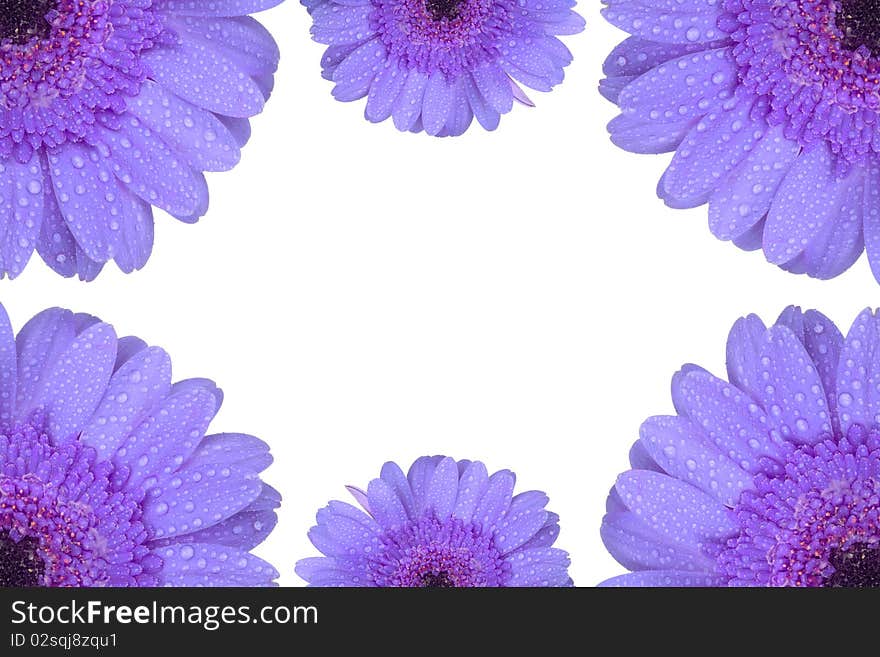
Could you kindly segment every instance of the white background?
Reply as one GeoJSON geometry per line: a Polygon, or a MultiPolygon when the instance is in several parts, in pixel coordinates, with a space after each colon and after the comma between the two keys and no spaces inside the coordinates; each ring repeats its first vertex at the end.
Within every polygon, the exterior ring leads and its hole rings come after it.
{"type": "Polygon", "coordinates": [[[491,471],[507,467],[518,473],[518,490],[543,489],[562,518],[559,546],[571,552],[574,582],[585,587],[624,571],[605,552],[598,533],[607,494],[645,417],[672,412],[668,379],[684,362],[696,362],[723,376],[726,332],[737,317],[754,311],[770,322],[787,303],[819,308],[846,328],[861,308],[879,301],[865,258],[835,281],[822,282],[787,274],[766,263],[759,252],[747,254],[710,236],[704,208],[686,212],[667,209],[655,196],[655,185],[670,156],[642,156],[620,152],[607,140],[605,125],[615,111],[596,91],[603,59],[623,35],[603,22],[596,1],[581,6],[588,31],[566,41],[575,57],[563,84],[550,94],[531,93],[538,108],[516,107],[493,134],[474,127],[463,137],[445,140],[396,132],[390,121],[376,126],[362,119],[364,102],[337,103],[318,71],[323,47],[309,40],[309,15],[292,0],[261,16],[282,47],[276,90],[236,171],[210,176],[211,210],[199,224],[190,227],[157,212],[155,253],[144,271],[125,277],[111,264],[92,285],[59,278],[35,257],[19,280],[1,283],[2,298],[17,328],[44,307],[59,305],[101,316],[123,334],[136,334],[171,352],[177,378],[204,376],[217,380],[227,399],[211,430],[252,432],[270,443],[276,462],[264,476],[285,496],[278,528],[257,551],[280,569],[282,585],[302,585],[293,570],[296,559],[315,554],[306,536],[316,510],[332,498],[347,499],[343,484],[365,485],[388,459],[406,466],[419,455],[439,453],[484,461],[491,471]]]}

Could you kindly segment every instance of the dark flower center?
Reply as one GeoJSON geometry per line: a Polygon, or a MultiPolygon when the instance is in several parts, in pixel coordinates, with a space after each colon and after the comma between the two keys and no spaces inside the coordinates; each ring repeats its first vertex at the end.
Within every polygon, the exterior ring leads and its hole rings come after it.
{"type": "Polygon", "coordinates": [[[459,7],[463,0],[426,0],[425,5],[427,11],[433,19],[438,21],[443,19],[452,20],[458,15],[459,7]]]}
{"type": "Polygon", "coordinates": [[[38,586],[45,571],[45,564],[38,554],[39,542],[34,538],[24,538],[17,542],[13,541],[6,532],[0,532],[0,587],[31,587],[38,586]]]}
{"type": "Polygon", "coordinates": [[[421,576],[421,587],[426,588],[453,588],[457,585],[450,579],[448,572],[429,572],[421,576]]]}
{"type": "Polygon", "coordinates": [[[863,45],[876,55],[880,55],[880,0],[840,0],[835,22],[838,28],[844,34],[843,46],[850,50],[856,50],[863,45]]]}
{"type": "Polygon", "coordinates": [[[824,587],[880,588],[880,546],[857,543],[852,545],[845,550],[839,549],[833,551],[829,560],[835,571],[823,584],[824,587]]]}
{"type": "Polygon", "coordinates": [[[0,41],[8,39],[15,43],[24,43],[35,37],[42,39],[49,35],[51,26],[46,17],[50,10],[57,5],[57,0],[0,0],[0,41]]]}

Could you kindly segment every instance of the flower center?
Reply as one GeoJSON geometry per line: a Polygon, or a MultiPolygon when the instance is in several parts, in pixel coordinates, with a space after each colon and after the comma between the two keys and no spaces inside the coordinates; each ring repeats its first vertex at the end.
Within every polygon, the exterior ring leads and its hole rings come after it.
{"type": "Polygon", "coordinates": [[[449,573],[443,571],[438,572],[433,572],[425,573],[421,578],[421,588],[453,588],[457,586],[450,578],[449,573]]]}
{"type": "Polygon", "coordinates": [[[439,21],[445,19],[450,20],[456,17],[459,12],[459,7],[462,3],[462,0],[426,0],[425,5],[427,11],[434,19],[439,21]]]}
{"type": "Polygon", "coordinates": [[[880,428],[865,429],[854,424],[844,437],[827,439],[816,444],[799,446],[786,455],[785,475],[760,475],[755,478],[755,490],[744,492],[733,509],[740,521],[741,533],[729,541],[718,557],[720,564],[736,585],[863,587],[880,586],[880,428]]]}
{"type": "Polygon", "coordinates": [[[863,543],[856,543],[845,549],[838,549],[832,552],[830,562],[836,571],[822,584],[826,587],[841,587],[874,588],[880,587],[880,546],[863,543]]]}
{"type": "Polygon", "coordinates": [[[440,519],[430,512],[424,516],[401,527],[388,530],[381,538],[381,547],[369,560],[368,569],[372,581],[376,586],[418,588],[444,588],[502,586],[507,573],[503,558],[495,547],[492,534],[483,532],[479,526],[452,518],[440,519]]]}
{"type": "Polygon", "coordinates": [[[48,12],[57,4],[57,0],[0,0],[0,42],[8,39],[17,44],[25,43],[35,37],[42,39],[48,37],[51,27],[50,23],[47,19],[48,12]]]}
{"type": "Polygon", "coordinates": [[[33,587],[38,586],[45,572],[45,564],[38,554],[39,543],[36,539],[25,537],[17,542],[12,539],[7,532],[0,531],[0,587],[33,587]]]}
{"type": "Polygon", "coordinates": [[[880,0],[840,0],[840,7],[837,12],[835,23],[844,36],[843,44],[845,48],[855,51],[863,45],[875,55],[880,55],[880,0]]]}

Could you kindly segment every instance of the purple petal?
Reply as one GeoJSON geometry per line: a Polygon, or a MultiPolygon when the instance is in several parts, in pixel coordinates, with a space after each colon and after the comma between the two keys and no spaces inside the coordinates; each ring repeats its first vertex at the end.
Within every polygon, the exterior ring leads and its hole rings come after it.
{"type": "Polygon", "coordinates": [[[472,462],[466,466],[465,470],[460,474],[457,497],[452,516],[466,523],[471,521],[477,505],[485,494],[488,487],[489,478],[487,470],[484,464],[480,462],[472,462]]]}
{"type": "Polygon", "coordinates": [[[740,239],[767,214],[780,185],[800,151],[800,144],[785,138],[781,126],[769,129],[748,155],[716,190],[709,201],[709,218],[710,228],[715,236],[723,240],[740,239]]]}
{"type": "Polygon", "coordinates": [[[549,547],[554,544],[560,532],[560,528],[558,522],[560,517],[556,514],[551,512],[547,512],[547,516],[543,527],[529,540],[521,547],[525,549],[543,547],[549,547]]]}
{"type": "Polygon", "coordinates": [[[130,190],[146,201],[176,216],[185,217],[197,216],[207,202],[208,193],[204,175],[194,171],[162,142],[156,139],[150,130],[135,117],[130,115],[118,131],[104,129],[100,133],[107,156],[113,165],[114,173],[130,190]]]}
{"type": "Polygon", "coordinates": [[[152,532],[153,538],[164,538],[182,535],[220,523],[241,511],[261,495],[262,483],[256,473],[234,470],[222,464],[204,463],[193,463],[185,466],[149,490],[142,506],[144,523],[152,532]]]}
{"type": "Polygon", "coordinates": [[[621,92],[619,104],[623,115],[634,121],[664,124],[674,124],[701,118],[708,112],[719,109],[724,103],[732,98],[737,81],[737,68],[730,47],[688,54],[649,70],[634,81],[621,92]]]}
{"type": "Polygon", "coordinates": [[[629,455],[629,461],[632,469],[651,470],[651,471],[662,472],[664,471],[650,454],[643,443],[640,440],[633,443],[630,449],[629,455]]]}
{"type": "Polygon", "coordinates": [[[262,111],[265,101],[264,95],[257,85],[232,57],[201,41],[189,38],[173,46],[159,46],[145,52],[142,56],[144,63],[149,66],[154,80],[181,98],[203,109],[227,116],[244,118],[254,116],[262,111]]]}
{"type": "Polygon", "coordinates": [[[640,121],[621,114],[608,124],[608,129],[612,142],[619,147],[630,152],[645,154],[656,154],[669,152],[675,150],[696,123],[697,119],[687,119],[674,123],[662,123],[647,121],[640,121]]]}
{"type": "Polygon", "coordinates": [[[567,553],[555,548],[533,548],[512,552],[506,560],[510,568],[510,576],[507,582],[507,586],[516,587],[558,587],[567,586],[569,582],[568,571],[569,559],[567,553]]]}
{"type": "Polygon", "coordinates": [[[250,550],[263,542],[268,536],[277,524],[277,514],[273,511],[243,511],[217,524],[205,529],[181,536],[177,540],[181,542],[209,543],[234,547],[243,550],[250,550]]]}
{"type": "Polygon", "coordinates": [[[203,42],[206,46],[215,48],[230,58],[251,76],[258,77],[268,75],[270,79],[277,68],[279,60],[278,46],[267,29],[254,19],[246,16],[228,18],[180,17],[173,23],[176,31],[185,33],[187,39],[203,42]]]}
{"type": "Polygon", "coordinates": [[[474,68],[471,72],[471,76],[480,94],[488,106],[498,113],[503,114],[512,110],[513,96],[509,83],[509,78],[495,62],[487,62],[474,68]]]}
{"type": "Polygon", "coordinates": [[[400,527],[410,520],[410,516],[396,491],[384,480],[380,478],[370,482],[367,490],[369,512],[384,529],[400,527]]]}
{"type": "Polygon", "coordinates": [[[663,198],[672,202],[675,207],[696,207],[708,202],[721,180],[728,176],[747,156],[764,137],[766,124],[761,113],[755,118],[752,103],[730,101],[712,110],[697,123],[679,147],[663,178],[663,198]]]}
{"type": "Polygon", "coordinates": [[[664,569],[681,569],[696,568],[710,570],[714,564],[712,559],[699,551],[696,546],[671,541],[653,531],[631,511],[609,513],[604,517],[600,531],[602,540],[611,555],[624,567],[631,570],[664,569]]]}
{"type": "Polygon", "coordinates": [[[853,263],[863,248],[862,232],[863,186],[859,167],[844,179],[838,179],[832,154],[827,146],[822,142],[800,155],[783,181],[770,209],[764,235],[764,252],[770,263],[792,267],[820,278],[828,278],[838,275],[853,263]],[[810,221],[804,221],[804,217],[810,217],[810,221]]]}
{"type": "Polygon", "coordinates": [[[414,519],[416,515],[416,503],[409,483],[406,477],[398,465],[392,462],[386,462],[381,469],[380,476],[382,480],[393,490],[400,500],[409,518],[414,519]]]}
{"type": "Polygon", "coordinates": [[[766,337],[766,327],[759,317],[753,314],[735,321],[728,337],[726,351],[728,377],[731,383],[749,394],[754,400],[760,400],[762,383],[759,372],[760,364],[760,353],[766,337]]]}
{"type": "Polygon", "coordinates": [[[430,135],[435,136],[442,130],[450,114],[454,98],[454,87],[447,83],[445,75],[440,70],[436,70],[429,79],[425,89],[421,114],[424,130],[430,135]]]}
{"type": "Polygon", "coordinates": [[[89,327],[70,342],[65,351],[41,380],[39,388],[35,390],[31,408],[43,408],[47,411],[49,428],[56,439],[61,440],[75,437],[92,415],[104,394],[111,375],[116,356],[116,334],[108,324],[100,323],[89,327]]]}
{"type": "Polygon", "coordinates": [[[737,533],[739,526],[733,513],[716,500],[695,487],[663,474],[647,471],[632,470],[624,473],[617,479],[616,488],[626,506],[645,522],[648,527],[665,539],[676,543],[695,544],[701,548],[709,543],[718,542],[737,533]]]}
{"type": "Polygon", "coordinates": [[[170,391],[171,369],[171,359],[164,350],[154,347],[141,350],[131,357],[112,375],[103,398],[81,434],[82,442],[96,449],[101,460],[108,459],[146,416],[170,391]]]}
{"type": "Polygon", "coordinates": [[[266,469],[273,461],[268,445],[260,439],[250,435],[237,433],[225,433],[206,436],[199,444],[188,461],[188,467],[200,464],[212,464],[216,466],[231,466],[240,471],[259,473],[266,469]]]}
{"type": "Polygon", "coordinates": [[[317,525],[310,530],[309,537],[316,548],[324,554],[329,556],[354,557],[365,554],[365,548],[378,549],[380,527],[373,519],[351,505],[339,502],[331,502],[328,506],[318,511],[317,518],[317,525]]]}
{"type": "Polygon", "coordinates": [[[18,380],[16,405],[18,419],[25,419],[35,406],[33,399],[42,385],[43,379],[50,374],[52,367],[66,350],[75,337],[73,315],[70,311],[57,308],[52,308],[39,313],[26,323],[19,333],[16,339],[18,380]]]}
{"type": "Polygon", "coordinates": [[[141,351],[148,348],[147,343],[141,339],[135,336],[126,336],[118,339],[117,348],[117,359],[114,365],[114,372],[118,371],[124,363],[141,351]]]}
{"type": "Polygon", "coordinates": [[[640,428],[641,443],[657,463],[670,475],[695,486],[731,508],[739,498],[742,492],[753,488],[752,476],[714,447],[707,443],[698,428],[685,418],[656,416],[645,421],[640,428]]]}
{"type": "Polygon", "coordinates": [[[0,166],[0,200],[0,224],[3,236],[0,242],[0,276],[4,273],[13,279],[21,273],[33,253],[40,231],[44,210],[44,190],[45,182],[39,153],[35,150],[28,163],[20,163],[14,158],[6,158],[0,166]]]}
{"type": "Polygon", "coordinates": [[[176,471],[197,448],[217,409],[216,400],[209,390],[194,389],[171,394],[154,407],[145,421],[140,424],[116,453],[114,460],[117,466],[127,466],[131,469],[125,490],[135,491],[141,488],[145,491],[157,483],[157,476],[176,471]]]}
{"type": "Polygon", "coordinates": [[[632,76],[639,76],[656,67],[671,60],[696,52],[704,51],[707,47],[703,44],[676,44],[660,43],[656,41],[643,39],[639,37],[632,36],[626,39],[613,49],[606,59],[603,65],[603,73],[609,77],[632,76]]]}
{"type": "Polygon", "coordinates": [[[510,506],[515,480],[513,473],[507,470],[495,472],[489,479],[485,493],[475,509],[473,515],[473,522],[482,526],[484,531],[494,530],[510,506]]]}
{"type": "Polygon", "coordinates": [[[269,586],[278,575],[277,571],[266,562],[252,555],[229,546],[204,543],[181,543],[156,548],[152,552],[162,559],[163,566],[158,575],[160,586],[269,586]]]}
{"type": "Polygon", "coordinates": [[[780,434],[783,439],[796,443],[815,443],[830,434],[832,428],[825,393],[815,365],[803,345],[786,326],[776,325],[767,331],[761,353],[759,375],[766,384],[762,390],[762,400],[771,427],[780,434]]]}
{"type": "Polygon", "coordinates": [[[412,491],[415,513],[420,514],[424,509],[428,486],[438,463],[444,459],[440,456],[426,456],[418,459],[412,464],[407,474],[407,480],[412,491]]]}
{"type": "Polygon", "coordinates": [[[600,12],[613,25],[636,36],[654,41],[673,44],[710,43],[726,36],[717,26],[720,10],[716,2],[714,7],[707,2],[702,3],[703,9],[710,7],[709,11],[694,11],[687,6],[695,3],[676,3],[674,8],[657,3],[653,4],[643,3],[633,0],[613,0],[600,12]]]}
{"type": "Polygon", "coordinates": [[[16,400],[17,374],[17,355],[15,338],[12,327],[5,308],[0,303],[0,422],[7,425],[13,418],[16,400]]]}
{"type": "Polygon", "coordinates": [[[374,38],[359,47],[346,57],[333,72],[333,80],[336,84],[332,93],[336,99],[345,102],[356,100],[366,95],[373,81],[383,66],[385,59],[385,47],[380,39],[374,38]]]}
{"type": "Polygon", "coordinates": [[[371,86],[368,96],[365,112],[366,118],[373,122],[381,122],[391,116],[395,102],[405,85],[408,77],[407,71],[399,66],[396,60],[387,60],[371,86]]]}
{"type": "Polygon", "coordinates": [[[865,167],[864,176],[863,221],[864,239],[868,260],[875,278],[880,282],[880,162],[876,156],[869,159],[865,167]]]}
{"type": "Polygon", "coordinates": [[[796,324],[801,329],[794,333],[803,343],[818,372],[827,401],[833,425],[839,429],[837,413],[836,379],[840,353],[843,343],[843,336],[833,322],[817,311],[809,310],[801,315],[800,310],[792,307],[791,311],[782,315],[776,322],[793,328],[796,324]]]}
{"type": "Polygon", "coordinates": [[[880,342],[880,318],[867,308],[856,319],[845,339],[840,356],[837,377],[838,409],[842,433],[846,434],[853,425],[860,425],[867,428],[880,423],[880,342]]]}
{"type": "Polygon", "coordinates": [[[459,484],[458,466],[453,458],[445,457],[437,464],[428,482],[423,503],[423,511],[432,509],[438,518],[448,518],[452,513],[456,501],[459,484]]]}
{"type": "Polygon", "coordinates": [[[392,114],[395,127],[399,130],[404,131],[410,130],[420,116],[425,91],[428,81],[428,77],[416,69],[412,69],[408,73],[405,84],[393,104],[392,114]]]}
{"type": "Polygon", "coordinates": [[[207,2],[203,0],[154,0],[154,6],[161,11],[188,16],[214,16],[219,17],[240,16],[259,12],[279,5],[284,0],[211,0],[207,2]]]}
{"type": "Polygon", "coordinates": [[[515,496],[503,520],[498,526],[495,536],[495,544],[503,556],[521,547],[536,535],[545,525],[548,514],[544,507],[548,501],[546,495],[537,491],[532,491],[515,496]]]}
{"type": "Polygon", "coordinates": [[[185,159],[187,164],[197,170],[206,171],[228,171],[239,162],[241,154],[235,138],[216,116],[189,103],[168,92],[159,85],[148,80],[142,85],[140,94],[128,101],[128,110],[148,128],[185,159]]]}
{"type": "Polygon", "coordinates": [[[771,439],[767,415],[763,409],[744,393],[734,386],[702,371],[690,371],[678,381],[680,402],[686,414],[706,435],[719,450],[733,460],[744,470],[751,473],[762,471],[768,466],[765,457],[779,457],[780,449],[771,439]]]}
{"type": "Polygon", "coordinates": [[[482,127],[489,131],[493,131],[498,127],[500,120],[500,114],[493,108],[489,104],[477,88],[476,84],[471,75],[461,77],[461,83],[473,113],[475,117],[482,127]]]}
{"type": "Polygon", "coordinates": [[[719,587],[725,585],[725,578],[714,574],[671,570],[647,570],[618,576],[602,582],[599,586],[604,587],[719,587]]]}
{"type": "Polygon", "coordinates": [[[121,203],[119,186],[113,174],[112,164],[101,157],[95,149],[81,144],[69,143],[48,152],[49,167],[57,205],[70,231],[87,256],[97,262],[105,262],[113,256],[120,238],[120,228],[119,217],[125,213],[121,203]]]}

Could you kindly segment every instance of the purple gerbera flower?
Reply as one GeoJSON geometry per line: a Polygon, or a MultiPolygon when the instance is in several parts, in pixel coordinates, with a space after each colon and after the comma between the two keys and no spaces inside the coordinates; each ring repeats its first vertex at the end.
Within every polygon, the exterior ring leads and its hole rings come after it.
{"type": "Polygon", "coordinates": [[[438,136],[456,136],[465,132],[474,118],[487,130],[495,130],[502,114],[511,111],[514,100],[529,106],[533,105],[517,82],[540,91],[549,91],[563,80],[565,67],[572,61],[570,52],[556,36],[582,32],[584,20],[571,10],[575,0],[301,0],[313,17],[312,35],[316,41],[329,45],[322,60],[323,77],[334,82],[333,96],[339,101],[353,101],[367,96],[365,117],[375,123],[391,117],[400,131],[424,132],[438,136]]]}
{"type": "Polygon", "coordinates": [[[58,274],[92,280],[111,259],[126,273],[143,267],[153,247],[153,205],[183,221],[193,223],[207,210],[208,192],[203,172],[231,170],[249,136],[248,118],[260,112],[271,90],[278,59],[276,44],[265,29],[246,14],[280,4],[277,0],[0,0],[0,277],[20,274],[35,249],[58,274]]]}
{"type": "Polygon", "coordinates": [[[691,364],[673,376],[672,391],[677,415],[648,418],[629,456],[633,469],[621,475],[610,495],[601,533],[607,549],[621,564],[635,572],[608,580],[607,585],[880,587],[880,315],[867,310],[858,317],[845,339],[835,325],[820,313],[790,307],[769,330],[754,314],[735,323],[727,343],[728,383],[691,364]]]}
{"type": "Polygon", "coordinates": [[[0,586],[121,586],[270,585],[277,574],[273,567],[248,552],[273,530],[280,496],[258,476],[272,461],[266,444],[254,437],[241,434],[204,435],[222,400],[222,392],[208,379],[190,379],[171,384],[171,361],[165,352],[134,337],[117,338],[112,327],[91,316],[53,308],[36,315],[15,338],[4,309],[0,305],[0,586]]]}
{"type": "Polygon", "coordinates": [[[608,125],[614,143],[629,151],[647,153],[676,152],[659,185],[658,194],[672,208],[690,208],[709,203],[709,225],[715,236],[748,250],[762,247],[768,261],[792,272],[827,279],[846,271],[866,248],[873,273],[880,281],[880,24],[877,0],[605,0],[604,16],[612,23],[631,34],[606,60],[601,92],[620,107],[621,114],[608,125]]]}
{"type": "Polygon", "coordinates": [[[529,491],[513,496],[515,475],[506,469],[490,475],[482,462],[456,461],[448,457],[436,456],[417,459],[406,476],[394,462],[384,464],[380,477],[371,481],[366,492],[353,487],[347,487],[365,511],[335,500],[317,513],[317,525],[308,533],[313,545],[326,556],[300,560],[295,571],[312,586],[397,587],[467,587],[570,586],[568,553],[552,546],[559,533],[558,516],[544,509],[549,499],[543,492],[529,491]]]}

